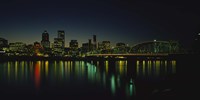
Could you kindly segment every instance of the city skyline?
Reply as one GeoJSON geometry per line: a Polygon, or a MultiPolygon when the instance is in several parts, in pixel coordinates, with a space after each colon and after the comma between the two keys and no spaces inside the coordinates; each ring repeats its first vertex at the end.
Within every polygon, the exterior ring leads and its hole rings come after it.
{"type": "MultiPolygon", "coordinates": [[[[98,38],[96,39],[95,37],[95,39],[97,42],[97,44],[104,41],[109,41],[112,47],[114,47],[118,44],[116,43],[124,43],[129,46],[133,46],[138,44],[141,43],[153,41],[175,41],[179,42],[180,44],[181,45],[182,45],[184,49],[186,49],[191,49],[189,48],[185,48],[187,47],[184,48],[184,47],[184,45],[177,40],[156,40],[158,39],[150,40],[143,41],[132,43],[134,44],[130,44],[125,42],[120,41],[116,41],[114,42],[109,40],[111,39],[112,40],[112,38],[109,39],[108,40],[102,39],[104,40],[99,40],[98,38]]],[[[32,44],[33,46],[34,42],[38,42],[42,44],[43,39],[44,37],[43,38],[43,33],[48,33],[49,36],[49,32],[47,30],[43,30],[45,31],[41,32],[40,40],[36,40],[27,42],[22,40],[17,40],[17,38],[14,38],[18,41],[12,40],[11,41],[4,37],[0,37],[1,38],[8,40],[8,44],[11,43],[21,42],[26,44],[27,45],[32,44]]],[[[87,43],[88,43],[88,40],[92,40],[92,42],[94,38],[93,37],[91,37],[95,35],[96,38],[96,35],[97,34],[94,34],[90,36],[86,36],[90,38],[87,39],[82,41],[84,41],[85,42],[80,42],[80,41],[76,39],[72,39],[68,40],[64,39],[64,47],[70,47],[70,42],[73,40],[77,40],[78,44],[78,47],[82,47],[82,44],[87,43]]],[[[55,38],[59,37],[58,36],[59,31],[63,31],[65,33],[65,30],[59,30],[55,31],[58,32],[54,34],[55,37],[51,37],[49,38],[50,46],[51,47],[55,40],[55,38]]],[[[190,45],[192,45],[192,44],[200,33],[199,33],[195,35],[194,35],[190,45]]],[[[64,36],[66,38],[65,34],[64,36]]]]}
{"type": "Polygon", "coordinates": [[[83,43],[88,42],[88,39],[92,39],[92,35],[97,35],[97,40],[98,42],[110,40],[112,45],[114,45],[118,42],[123,42],[131,45],[145,41],[161,40],[165,41],[172,40],[178,41],[182,44],[188,46],[192,40],[195,35],[199,33],[200,14],[196,13],[200,10],[196,2],[174,1],[163,1],[158,2],[130,0],[103,0],[99,1],[89,0],[79,1],[81,0],[71,1],[67,0],[47,1],[29,0],[29,2],[22,0],[13,0],[9,1],[2,1],[0,5],[2,15],[0,18],[0,37],[4,38],[12,42],[19,41],[31,44],[36,41],[40,42],[42,33],[44,30],[48,30],[50,41],[52,43],[54,38],[57,36],[57,30],[65,30],[65,46],[69,46],[69,42],[72,40],[78,40],[79,46],[83,43]]]}
{"type": "MultiPolygon", "coordinates": [[[[8,40],[8,44],[11,43],[21,42],[26,44],[27,45],[32,44],[33,46],[34,42],[37,42],[41,44],[41,45],[44,43],[42,43],[44,40],[44,38],[48,38],[47,41],[49,40],[50,44],[50,48],[51,47],[55,40],[55,38],[59,37],[57,36],[59,32],[59,31],[63,31],[65,33],[65,31],[63,30],[57,30],[56,37],[53,37],[49,38],[49,33],[47,30],[44,30],[41,34],[40,38],[42,39],[40,40],[30,41],[30,44],[28,41],[28,43],[24,41],[20,40],[17,40],[17,37],[16,40],[18,41],[15,41],[11,40],[11,41],[4,37],[0,37],[0,38],[8,40]],[[48,36],[45,35],[47,35],[48,33],[48,36]]],[[[84,40],[85,41],[80,43],[79,40],[75,39],[73,39],[66,41],[64,38],[64,43],[65,47],[70,47],[70,42],[74,40],[78,40],[76,41],[80,44],[77,46],[82,47],[82,44],[87,43],[88,43],[89,40],[92,40],[93,43],[94,41],[93,42],[94,38],[97,44],[104,41],[110,41],[111,43],[112,45],[110,46],[116,46],[117,43],[124,43],[124,42],[119,41],[115,43],[112,43],[112,41],[108,40],[101,40],[97,41],[96,39],[97,39],[95,34],[91,35],[88,39],[84,40]],[[96,38],[93,37],[94,35],[95,37],[96,38]]],[[[126,43],[125,44],[129,45],[130,44],[126,43]]],[[[66,37],[65,35],[63,36],[66,37]]]]}
{"type": "MultiPolygon", "coordinates": [[[[109,41],[110,42],[110,46],[114,47],[117,46],[118,43],[123,43],[127,46],[130,46],[131,47],[138,44],[146,42],[161,41],[165,41],[163,40],[155,40],[157,39],[147,41],[143,41],[133,44],[135,45],[131,45],[129,44],[124,42],[118,41],[114,43],[112,41],[108,40],[98,40],[97,42],[98,37],[98,35],[97,37],[94,33],[91,37],[86,40],[85,41],[85,42],[80,43],[79,40],[75,39],[73,39],[69,40],[69,42],[64,39],[64,47],[70,47],[70,42],[76,40],[78,43],[78,47],[83,47],[81,46],[85,43],[89,43],[89,41],[93,42],[91,43],[95,45],[96,42],[96,45],[99,43],[106,41],[109,41]],[[95,35],[95,39],[94,37],[95,35]]],[[[65,31],[63,30],[57,30],[56,36],[57,34],[58,36],[56,37],[52,37],[52,39],[49,39],[49,33],[47,30],[44,30],[42,33],[40,39],[41,37],[41,40],[35,41],[33,41],[29,43],[25,42],[21,40],[22,41],[17,41],[9,42],[11,41],[6,38],[2,37],[0,37],[0,38],[4,39],[8,41],[8,44],[13,43],[22,42],[20,43],[25,43],[27,45],[32,45],[36,42],[41,43],[39,44],[43,45],[44,40],[45,42],[44,37],[45,39],[48,38],[46,41],[47,41],[51,44],[46,44],[50,46],[46,46],[48,47],[52,47],[53,43],[54,45],[55,39],[60,38],[59,35],[58,35],[60,31],[63,31],[64,33],[65,34],[65,31]],[[53,41],[50,41],[51,40],[53,41]]],[[[165,40],[168,41],[177,41],[175,40],[165,40]]],[[[45,45],[43,46],[44,48],[45,46],[45,45]]],[[[63,36],[66,37],[65,35],[63,36]]]]}

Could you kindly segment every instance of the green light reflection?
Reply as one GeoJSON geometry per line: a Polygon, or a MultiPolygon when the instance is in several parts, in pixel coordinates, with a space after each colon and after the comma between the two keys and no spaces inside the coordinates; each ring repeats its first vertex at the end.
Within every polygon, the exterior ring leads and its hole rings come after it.
{"type": "Polygon", "coordinates": [[[113,74],[111,77],[111,91],[114,96],[114,93],[115,95],[116,89],[115,76],[113,74]]]}
{"type": "Polygon", "coordinates": [[[89,63],[85,64],[87,65],[88,73],[88,80],[91,80],[93,83],[95,80],[96,70],[96,66],[89,63]]]}

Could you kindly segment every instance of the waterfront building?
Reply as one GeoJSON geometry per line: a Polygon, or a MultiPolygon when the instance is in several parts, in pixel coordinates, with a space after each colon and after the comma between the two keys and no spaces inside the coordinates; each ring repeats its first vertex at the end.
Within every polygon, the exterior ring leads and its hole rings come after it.
{"type": "Polygon", "coordinates": [[[108,50],[111,49],[110,41],[102,41],[103,48],[104,50],[108,50]]]}
{"type": "Polygon", "coordinates": [[[5,38],[0,38],[0,49],[4,49],[3,48],[8,46],[8,40],[4,39],[5,38]]]}
{"type": "Polygon", "coordinates": [[[69,44],[70,48],[73,50],[77,50],[78,48],[78,44],[77,40],[71,40],[69,44]]]}
{"type": "Polygon", "coordinates": [[[33,47],[34,51],[34,55],[37,56],[42,56],[44,51],[43,47],[42,46],[39,42],[35,41],[37,42],[34,42],[34,46],[33,47]]]}
{"type": "Polygon", "coordinates": [[[98,45],[98,50],[102,53],[111,53],[111,48],[110,41],[101,41],[103,42],[99,42],[98,45]]]}
{"type": "Polygon", "coordinates": [[[65,34],[64,30],[58,30],[58,37],[56,38],[60,38],[61,41],[62,39],[62,47],[64,50],[65,44],[65,34]]]}
{"type": "Polygon", "coordinates": [[[77,56],[79,53],[78,48],[78,44],[77,40],[71,40],[69,44],[70,48],[70,55],[75,56],[77,56]]]}
{"type": "Polygon", "coordinates": [[[83,43],[82,46],[81,50],[84,54],[85,53],[89,51],[89,43],[83,43]]]}
{"type": "Polygon", "coordinates": [[[114,53],[123,54],[121,53],[126,53],[127,51],[126,44],[121,42],[117,43],[116,42],[116,47],[114,49],[114,53]]]}
{"type": "Polygon", "coordinates": [[[58,30],[57,38],[54,38],[54,43],[52,45],[52,49],[54,56],[63,56],[65,52],[64,48],[65,50],[65,34],[64,30],[58,30]]]}
{"type": "Polygon", "coordinates": [[[13,43],[9,43],[9,51],[14,52],[25,52],[26,51],[25,46],[26,48],[26,44],[22,42],[17,42],[13,43]]]}
{"type": "Polygon", "coordinates": [[[44,31],[42,34],[42,39],[41,44],[45,50],[50,48],[50,46],[49,35],[47,31],[44,31]]]}
{"type": "Polygon", "coordinates": [[[96,35],[93,35],[93,50],[96,50],[97,48],[97,44],[96,35]]]}
{"type": "Polygon", "coordinates": [[[93,46],[92,41],[91,39],[88,39],[88,51],[92,51],[93,50],[93,46]]]}
{"type": "Polygon", "coordinates": [[[61,38],[54,38],[53,51],[54,55],[57,56],[62,56],[64,52],[63,43],[63,39],[61,38]]]}

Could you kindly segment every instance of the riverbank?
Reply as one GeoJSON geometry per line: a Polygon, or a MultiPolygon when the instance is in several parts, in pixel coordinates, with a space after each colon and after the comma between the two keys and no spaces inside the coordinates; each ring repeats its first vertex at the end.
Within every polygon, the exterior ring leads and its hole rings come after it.
{"type": "Polygon", "coordinates": [[[0,61],[26,61],[31,60],[29,61],[48,60],[58,60],[71,61],[75,60],[76,61],[85,61],[98,60],[96,61],[101,60],[120,60],[135,59],[150,60],[148,59],[152,60],[159,59],[165,58],[163,59],[179,60],[183,61],[190,60],[194,60],[196,61],[200,56],[200,54],[172,54],[174,55],[170,55],[163,57],[153,57],[149,56],[151,57],[145,56],[136,56],[120,57],[114,57],[110,56],[106,57],[102,56],[96,57],[98,56],[92,56],[78,57],[74,57],[66,56],[68,57],[56,56],[45,57],[43,56],[12,56],[0,55],[0,61]]]}

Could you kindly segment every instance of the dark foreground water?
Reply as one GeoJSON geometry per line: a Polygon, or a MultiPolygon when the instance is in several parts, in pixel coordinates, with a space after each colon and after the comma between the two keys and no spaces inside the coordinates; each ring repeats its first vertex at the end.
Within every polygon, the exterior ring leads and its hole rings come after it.
{"type": "Polygon", "coordinates": [[[176,60],[140,60],[131,62],[125,61],[95,61],[91,62],[81,61],[8,61],[0,62],[0,99],[5,100],[11,99],[28,100],[32,99],[37,100],[46,100],[50,99],[59,100],[124,100],[151,100],[155,99],[176,100],[180,91],[179,90],[178,86],[182,84],[178,78],[177,72],[177,67],[179,67],[176,60]]]}

